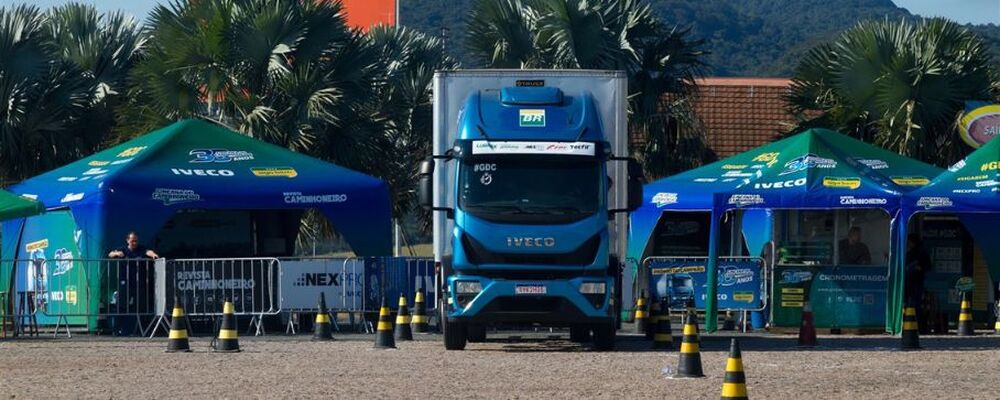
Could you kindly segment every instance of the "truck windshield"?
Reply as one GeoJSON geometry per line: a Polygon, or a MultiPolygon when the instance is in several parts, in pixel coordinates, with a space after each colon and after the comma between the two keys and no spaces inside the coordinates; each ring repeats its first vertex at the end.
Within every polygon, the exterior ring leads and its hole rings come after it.
{"type": "Polygon", "coordinates": [[[494,157],[475,157],[464,160],[461,165],[459,180],[460,188],[459,205],[463,210],[483,219],[496,222],[542,223],[567,223],[577,221],[593,214],[602,206],[601,185],[603,175],[596,159],[573,156],[544,156],[524,157],[498,156],[494,157]]]}

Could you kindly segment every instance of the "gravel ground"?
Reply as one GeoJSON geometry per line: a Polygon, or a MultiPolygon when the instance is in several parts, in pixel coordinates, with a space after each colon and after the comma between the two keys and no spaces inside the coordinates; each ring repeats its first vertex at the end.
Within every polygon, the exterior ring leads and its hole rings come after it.
{"type": "MultiPolygon", "coordinates": [[[[719,397],[730,335],[702,335],[702,356],[706,379],[667,379],[663,370],[676,368],[677,352],[649,351],[650,343],[635,335],[619,336],[617,352],[593,353],[587,347],[541,335],[525,334],[525,341],[511,343],[503,332],[486,343],[471,344],[464,352],[445,352],[438,335],[418,335],[418,341],[398,343],[398,350],[372,351],[373,335],[339,334],[334,342],[311,342],[308,336],[241,337],[242,354],[212,354],[208,349],[210,338],[192,338],[193,354],[164,354],[165,339],[146,340],[93,337],[12,339],[0,340],[0,395],[12,398],[372,398],[617,398],[706,399],[719,397]]],[[[749,395],[755,398],[801,399],[814,398],[872,399],[897,398],[1000,398],[996,389],[1000,375],[1000,337],[921,337],[924,351],[897,352],[898,340],[887,336],[820,336],[820,349],[796,350],[794,336],[740,335],[749,395]]]]}

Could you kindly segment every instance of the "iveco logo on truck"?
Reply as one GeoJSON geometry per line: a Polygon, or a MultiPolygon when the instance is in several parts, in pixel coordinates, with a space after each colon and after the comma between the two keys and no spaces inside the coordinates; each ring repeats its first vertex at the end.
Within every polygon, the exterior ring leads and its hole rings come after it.
{"type": "Polygon", "coordinates": [[[506,239],[508,247],[555,247],[555,239],[551,237],[507,237],[506,239]]]}

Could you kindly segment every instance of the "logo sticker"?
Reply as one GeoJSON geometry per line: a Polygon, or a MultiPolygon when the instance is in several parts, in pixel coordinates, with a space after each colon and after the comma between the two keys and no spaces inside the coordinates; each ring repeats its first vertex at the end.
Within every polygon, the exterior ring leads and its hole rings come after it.
{"type": "Polygon", "coordinates": [[[958,181],[977,181],[986,179],[990,176],[984,174],[984,175],[963,176],[956,179],[958,181]]]}
{"type": "Polygon", "coordinates": [[[822,184],[826,187],[831,188],[844,188],[852,190],[859,188],[861,185],[861,178],[829,177],[824,177],[822,184]]]}
{"type": "Polygon", "coordinates": [[[231,170],[225,169],[180,169],[172,168],[171,170],[174,175],[191,176],[200,176],[223,177],[231,177],[236,174],[231,170]]]}
{"type": "Polygon", "coordinates": [[[807,179],[803,177],[798,179],[775,182],[754,183],[754,189],[774,189],[789,188],[803,186],[807,183],[807,179]]]}
{"type": "Polygon", "coordinates": [[[284,203],[289,204],[324,204],[341,203],[346,202],[348,198],[346,194],[332,194],[310,195],[306,195],[300,192],[284,192],[284,203]]]}
{"type": "Polygon", "coordinates": [[[251,169],[252,175],[259,177],[279,177],[294,178],[298,176],[297,172],[294,168],[290,167],[256,167],[251,169]]]}
{"type": "Polygon", "coordinates": [[[753,162],[757,162],[766,163],[769,167],[776,162],[780,154],[779,152],[769,152],[767,153],[763,153],[759,155],[752,159],[753,162]]]}
{"type": "Polygon", "coordinates": [[[890,167],[887,162],[883,160],[873,159],[854,159],[859,163],[866,166],[871,169],[876,170],[886,169],[890,167]]]}
{"type": "Polygon", "coordinates": [[[927,177],[917,176],[907,176],[899,177],[895,176],[890,179],[898,185],[905,186],[922,186],[927,185],[930,181],[927,177]]]}
{"type": "Polygon", "coordinates": [[[141,146],[137,147],[133,147],[126,149],[116,155],[119,158],[133,157],[135,156],[147,148],[147,146],[141,146]]]}
{"type": "Polygon", "coordinates": [[[888,204],[888,200],[884,198],[857,198],[853,196],[840,196],[840,205],[884,205],[888,204]]]}
{"type": "Polygon", "coordinates": [[[950,207],[954,205],[951,199],[947,197],[920,197],[917,202],[917,205],[930,209],[930,208],[941,207],[950,207]]]}
{"type": "Polygon", "coordinates": [[[778,175],[784,175],[802,171],[812,168],[827,169],[835,168],[837,166],[837,162],[831,159],[824,158],[820,157],[815,154],[810,153],[796,158],[790,161],[785,164],[785,170],[778,175]]]}
{"type": "Polygon", "coordinates": [[[662,207],[671,204],[676,204],[678,201],[678,193],[671,193],[659,192],[653,196],[651,202],[658,207],[662,207]]]}
{"type": "Polygon", "coordinates": [[[195,158],[189,161],[191,163],[226,163],[238,161],[245,161],[254,160],[254,156],[251,152],[239,150],[240,151],[233,151],[225,149],[193,149],[188,153],[195,158]]]}
{"type": "Polygon", "coordinates": [[[489,172],[485,172],[480,176],[480,181],[482,185],[490,185],[492,182],[492,176],[489,172]]]}
{"type": "Polygon", "coordinates": [[[734,194],[728,199],[728,204],[740,206],[764,204],[764,200],[762,196],[754,194],[734,194]]]}
{"type": "Polygon", "coordinates": [[[519,112],[519,127],[546,127],[546,115],[544,109],[521,109],[519,112]]]}
{"type": "Polygon", "coordinates": [[[104,166],[110,164],[110,162],[108,161],[104,161],[95,160],[88,162],[88,165],[93,167],[97,167],[104,166]]]}
{"type": "Polygon", "coordinates": [[[779,283],[786,284],[792,284],[810,281],[813,279],[813,275],[811,271],[795,270],[789,270],[783,272],[779,283]]]}
{"type": "Polygon", "coordinates": [[[25,249],[26,247],[26,252],[30,252],[29,253],[44,249],[48,247],[49,243],[48,239],[44,239],[26,244],[25,249]]]}
{"type": "Polygon", "coordinates": [[[166,206],[181,203],[197,201],[201,200],[200,195],[192,190],[186,189],[178,189],[156,188],[151,196],[152,199],[158,201],[162,201],[163,205],[166,206]]]}
{"type": "Polygon", "coordinates": [[[84,197],[84,193],[67,193],[60,201],[60,202],[65,203],[77,201],[82,200],[84,197]]]}
{"type": "Polygon", "coordinates": [[[748,165],[738,164],[727,164],[722,166],[722,169],[727,170],[740,170],[748,168],[748,165]]]}

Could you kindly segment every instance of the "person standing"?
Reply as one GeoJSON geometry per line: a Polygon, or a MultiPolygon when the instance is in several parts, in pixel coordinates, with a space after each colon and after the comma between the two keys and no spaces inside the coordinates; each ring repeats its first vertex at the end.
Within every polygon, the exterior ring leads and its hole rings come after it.
{"type": "Polygon", "coordinates": [[[922,240],[918,233],[910,233],[907,238],[907,248],[905,256],[906,262],[904,280],[904,287],[905,301],[904,306],[915,307],[918,320],[918,327],[924,330],[926,320],[922,308],[923,308],[924,284],[925,277],[932,267],[931,260],[923,245],[922,240]]]}
{"type": "Polygon", "coordinates": [[[126,237],[126,245],[115,249],[108,253],[108,258],[121,261],[110,261],[107,273],[117,272],[118,287],[109,302],[108,313],[115,314],[110,317],[112,333],[117,336],[127,336],[136,331],[136,324],[141,323],[140,318],[145,314],[153,314],[152,272],[152,264],[149,260],[158,259],[159,255],[154,251],[140,244],[138,234],[132,230],[126,237]],[[117,269],[112,267],[112,263],[116,264],[117,269]]]}
{"type": "Polygon", "coordinates": [[[871,264],[871,257],[869,249],[865,243],[861,239],[861,229],[857,226],[852,226],[848,232],[848,236],[840,241],[839,246],[839,263],[843,265],[867,265],[871,264]]]}

